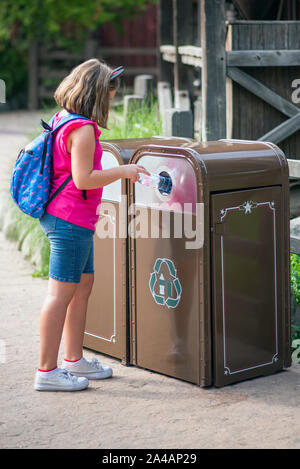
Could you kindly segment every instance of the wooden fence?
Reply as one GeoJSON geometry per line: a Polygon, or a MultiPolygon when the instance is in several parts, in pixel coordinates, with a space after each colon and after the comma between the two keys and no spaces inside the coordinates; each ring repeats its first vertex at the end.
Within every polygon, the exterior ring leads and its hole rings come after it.
{"type": "MultiPolygon", "coordinates": [[[[53,92],[58,84],[71,70],[74,67],[83,61],[93,57],[103,58],[105,60],[109,59],[110,63],[114,64],[114,58],[121,55],[124,63],[124,57],[133,57],[142,54],[145,56],[156,56],[157,52],[156,48],[150,47],[146,49],[135,47],[122,48],[121,52],[120,48],[110,47],[94,47],[92,51],[90,46],[85,48],[81,54],[71,54],[63,50],[47,49],[43,47],[39,47],[33,40],[30,45],[29,60],[29,73],[28,106],[29,109],[37,109],[44,99],[48,99],[53,97],[53,92]]],[[[134,76],[140,74],[151,74],[156,76],[158,71],[156,66],[126,66],[126,76],[131,78],[131,82],[134,76]]]]}
{"type": "Polygon", "coordinates": [[[294,86],[300,78],[300,21],[236,21],[227,25],[226,55],[227,95],[227,132],[228,138],[244,138],[269,141],[279,145],[290,159],[300,159],[300,100],[293,99],[294,86]]]}
{"type": "Polygon", "coordinates": [[[104,24],[96,31],[89,33],[80,53],[76,54],[71,54],[63,50],[42,47],[33,40],[30,46],[29,55],[29,66],[28,70],[29,76],[28,107],[35,110],[41,104],[42,100],[52,98],[54,90],[61,79],[69,73],[72,68],[81,62],[93,57],[103,58],[112,66],[124,65],[126,72],[121,82],[127,88],[132,88],[133,76],[141,74],[150,74],[157,78],[158,72],[158,55],[156,32],[156,25],[157,9],[156,5],[150,5],[146,11],[130,20],[123,20],[123,32],[116,30],[113,24],[104,24]]]}
{"type": "Polygon", "coordinates": [[[300,159],[300,104],[294,89],[298,86],[300,92],[300,21],[266,21],[226,20],[224,0],[199,0],[199,2],[184,2],[180,0],[160,0],[161,20],[159,24],[161,61],[160,65],[162,78],[176,84],[176,74],[181,89],[187,88],[191,95],[195,94],[195,88],[189,85],[187,78],[193,72],[194,79],[199,76],[199,94],[202,100],[202,109],[199,133],[202,140],[217,140],[221,138],[268,140],[280,146],[289,159],[300,159]],[[178,27],[173,28],[162,19],[167,16],[174,24],[178,21],[178,27]],[[178,12],[174,16],[174,7],[178,12]],[[176,30],[178,37],[173,37],[176,30]]]}

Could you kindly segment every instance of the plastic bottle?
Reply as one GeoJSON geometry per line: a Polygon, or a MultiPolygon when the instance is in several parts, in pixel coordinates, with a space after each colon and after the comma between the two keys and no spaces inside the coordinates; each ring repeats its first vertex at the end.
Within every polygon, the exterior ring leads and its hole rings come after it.
{"type": "Polygon", "coordinates": [[[150,173],[150,175],[143,174],[145,173],[140,173],[140,176],[138,182],[147,187],[156,188],[163,194],[166,195],[170,194],[172,187],[172,181],[170,176],[165,176],[159,175],[152,173],[150,173]]]}

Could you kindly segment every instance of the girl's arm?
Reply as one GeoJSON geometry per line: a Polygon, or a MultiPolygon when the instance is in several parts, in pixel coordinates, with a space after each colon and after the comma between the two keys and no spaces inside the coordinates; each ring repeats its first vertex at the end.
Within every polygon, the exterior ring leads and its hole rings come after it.
{"type": "Polygon", "coordinates": [[[122,165],[118,167],[104,170],[93,170],[93,166],[95,146],[95,134],[93,125],[87,124],[76,129],[70,133],[68,137],[67,148],[68,152],[71,153],[71,166],[73,179],[74,183],[79,190],[86,190],[99,188],[107,185],[121,178],[129,178],[133,182],[137,182],[140,173],[150,174],[143,166],[134,164],[126,165],[122,165]]]}

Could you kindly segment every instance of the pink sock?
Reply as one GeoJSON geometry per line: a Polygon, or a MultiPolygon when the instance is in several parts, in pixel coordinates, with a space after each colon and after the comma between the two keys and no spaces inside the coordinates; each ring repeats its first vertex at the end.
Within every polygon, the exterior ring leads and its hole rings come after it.
{"type": "Polygon", "coordinates": [[[49,370],[38,369],[39,372],[49,372],[53,371],[57,369],[57,367],[56,367],[54,368],[53,368],[49,370]]]}
{"type": "Polygon", "coordinates": [[[65,361],[73,363],[80,361],[82,358],[81,356],[81,358],[76,360],[72,360],[64,359],[65,361]]]}

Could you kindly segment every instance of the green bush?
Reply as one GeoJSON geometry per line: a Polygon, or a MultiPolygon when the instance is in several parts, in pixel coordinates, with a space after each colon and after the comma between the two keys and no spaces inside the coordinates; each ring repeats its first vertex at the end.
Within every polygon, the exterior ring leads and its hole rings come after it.
{"type": "MultiPolygon", "coordinates": [[[[300,305],[300,256],[296,254],[291,254],[290,258],[291,260],[291,287],[295,297],[297,305],[300,305]]],[[[292,359],[293,363],[300,363],[300,328],[292,324],[292,359]]]]}
{"type": "Polygon", "coordinates": [[[296,254],[291,254],[290,258],[291,260],[291,287],[294,293],[296,300],[297,304],[300,305],[300,256],[296,254]]]}
{"type": "Polygon", "coordinates": [[[292,335],[292,345],[291,343],[292,351],[292,362],[295,363],[300,363],[300,328],[298,328],[294,327],[294,331],[292,335]]]}
{"type": "Polygon", "coordinates": [[[49,242],[40,227],[39,220],[33,218],[21,212],[11,197],[10,193],[7,191],[2,191],[0,195],[1,204],[0,209],[0,228],[9,240],[16,242],[18,250],[22,251],[24,257],[31,262],[35,269],[33,275],[48,278],[49,259],[50,249],[49,242]]]}

